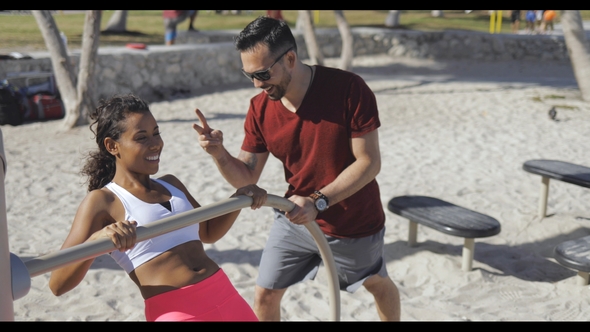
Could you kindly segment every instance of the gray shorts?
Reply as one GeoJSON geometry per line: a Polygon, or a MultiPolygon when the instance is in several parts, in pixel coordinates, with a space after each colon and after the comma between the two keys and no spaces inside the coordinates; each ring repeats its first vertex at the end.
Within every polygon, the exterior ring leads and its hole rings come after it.
{"type": "MultiPolygon", "coordinates": [[[[321,262],[320,252],[313,238],[305,226],[292,224],[282,213],[275,210],[275,220],[271,228],[268,240],[262,254],[257,282],[258,286],[268,289],[283,289],[299,282],[315,278],[321,262]]],[[[362,238],[338,238],[326,236],[327,241],[332,251],[335,261],[339,279],[340,289],[352,293],[358,289],[369,276],[377,274],[383,277],[388,276],[383,256],[383,248],[385,227],[379,233],[362,238]]]]}

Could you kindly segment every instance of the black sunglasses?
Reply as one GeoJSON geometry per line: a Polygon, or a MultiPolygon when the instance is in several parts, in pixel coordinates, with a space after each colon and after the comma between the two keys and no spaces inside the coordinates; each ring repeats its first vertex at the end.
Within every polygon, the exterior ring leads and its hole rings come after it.
{"type": "Polygon", "coordinates": [[[257,80],[262,81],[266,81],[270,79],[271,77],[269,70],[285,55],[294,48],[292,48],[292,47],[288,49],[285,52],[279,56],[269,68],[265,70],[257,71],[251,74],[247,72],[245,72],[242,68],[241,70],[244,75],[252,81],[253,81],[255,77],[257,80]]]}

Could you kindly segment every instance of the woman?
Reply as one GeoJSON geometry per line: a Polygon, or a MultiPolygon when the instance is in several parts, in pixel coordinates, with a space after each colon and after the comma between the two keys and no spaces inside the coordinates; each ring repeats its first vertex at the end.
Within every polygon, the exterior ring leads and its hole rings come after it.
{"type": "MultiPolygon", "coordinates": [[[[90,117],[94,120],[96,140],[99,150],[91,153],[82,172],[89,177],[89,192],[78,209],[71,230],[62,247],[67,248],[85,242],[106,237],[111,239],[118,250],[114,250],[111,255],[137,285],[145,301],[145,312],[147,321],[168,320],[223,320],[256,321],[256,317],[248,304],[237,292],[219,266],[206,255],[202,243],[213,243],[226,234],[238,216],[240,210],[144,241],[136,243],[135,227],[199,207],[197,202],[182,183],[172,175],[166,175],[156,179],[149,176],[158,172],[163,143],[158,126],[146,103],[133,95],[114,97],[100,105],[90,117]]],[[[72,289],[80,283],[92,263],[92,259],[55,270],[51,275],[49,285],[54,294],[58,296],[72,289]]],[[[266,192],[253,184],[239,189],[231,196],[246,195],[253,197],[252,209],[258,209],[266,200],[266,192]]]]}

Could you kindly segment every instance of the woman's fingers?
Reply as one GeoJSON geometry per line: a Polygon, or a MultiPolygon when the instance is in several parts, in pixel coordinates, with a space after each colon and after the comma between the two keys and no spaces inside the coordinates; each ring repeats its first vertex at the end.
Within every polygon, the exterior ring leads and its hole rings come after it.
{"type": "Polygon", "coordinates": [[[134,221],[129,221],[125,220],[127,221],[118,222],[111,224],[106,227],[106,234],[113,242],[116,247],[119,251],[125,251],[129,249],[133,248],[136,242],[136,227],[137,223],[134,221]]]}
{"type": "Polygon", "coordinates": [[[257,209],[263,206],[267,198],[267,191],[255,185],[249,185],[244,187],[240,188],[236,191],[235,195],[244,195],[252,197],[252,201],[251,208],[253,209],[257,209]]]}

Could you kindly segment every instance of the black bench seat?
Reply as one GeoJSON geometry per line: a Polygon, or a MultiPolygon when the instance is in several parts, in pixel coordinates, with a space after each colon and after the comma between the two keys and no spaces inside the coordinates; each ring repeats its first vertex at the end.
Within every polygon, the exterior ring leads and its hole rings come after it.
{"type": "Polygon", "coordinates": [[[501,225],[497,220],[489,216],[467,209],[433,197],[421,196],[399,196],[391,199],[388,204],[388,210],[409,220],[410,225],[408,245],[413,246],[417,243],[417,225],[421,224],[446,234],[465,238],[463,253],[463,261],[462,268],[466,271],[470,271],[472,266],[474,243],[473,239],[487,237],[499,234],[501,230],[501,225]]]}
{"type": "Polygon", "coordinates": [[[565,241],[557,246],[554,251],[554,258],[562,265],[574,269],[578,271],[578,284],[582,285],[586,285],[589,283],[590,263],[590,235],[579,239],[565,241]]]}
{"type": "Polygon", "coordinates": [[[590,168],[583,166],[556,160],[528,160],[523,165],[523,170],[533,174],[539,175],[542,177],[541,186],[541,191],[538,212],[539,216],[543,219],[546,215],[547,203],[549,187],[549,179],[555,179],[564,182],[581,186],[586,188],[590,188],[590,168]]]}

